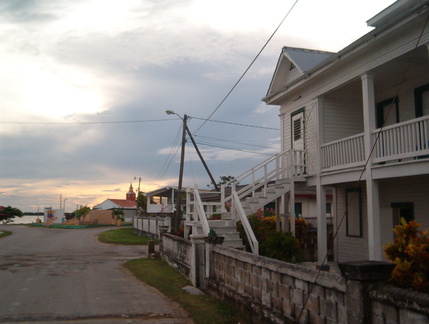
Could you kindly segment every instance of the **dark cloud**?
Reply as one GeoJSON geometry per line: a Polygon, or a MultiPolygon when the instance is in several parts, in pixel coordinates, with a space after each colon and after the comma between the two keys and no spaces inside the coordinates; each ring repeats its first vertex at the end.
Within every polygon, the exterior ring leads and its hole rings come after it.
{"type": "Polygon", "coordinates": [[[0,15],[4,21],[12,22],[22,24],[43,23],[56,20],[59,17],[54,12],[57,6],[55,1],[51,1],[31,0],[4,0],[0,2],[0,15]]]}

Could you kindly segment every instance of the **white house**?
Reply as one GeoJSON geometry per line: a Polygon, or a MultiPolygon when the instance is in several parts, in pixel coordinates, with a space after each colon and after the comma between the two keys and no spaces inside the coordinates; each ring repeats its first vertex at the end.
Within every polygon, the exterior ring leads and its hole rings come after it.
{"type": "Polygon", "coordinates": [[[318,259],[322,260],[326,252],[325,200],[327,187],[333,190],[333,203],[334,227],[339,230],[334,247],[336,261],[369,260],[383,260],[383,246],[393,239],[392,229],[402,217],[422,223],[424,228],[429,227],[429,32],[428,20],[429,14],[428,0],[399,0],[366,22],[373,30],[337,53],[287,47],[283,48],[264,102],[280,106],[282,151],[296,152],[302,166],[299,174],[301,182],[316,189],[318,209],[318,259]]]}
{"type": "Polygon", "coordinates": [[[93,207],[94,210],[105,210],[122,209],[124,213],[124,218],[126,222],[130,222],[137,212],[136,194],[133,189],[132,184],[130,184],[130,188],[126,195],[126,199],[107,199],[103,202],[93,207]]]}

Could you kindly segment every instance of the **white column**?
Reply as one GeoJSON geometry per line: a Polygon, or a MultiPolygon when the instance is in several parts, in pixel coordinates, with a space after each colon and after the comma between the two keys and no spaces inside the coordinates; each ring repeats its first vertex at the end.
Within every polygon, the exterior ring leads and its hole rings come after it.
{"type": "Polygon", "coordinates": [[[321,184],[322,156],[321,146],[323,145],[324,132],[323,121],[323,110],[324,108],[323,103],[323,98],[317,98],[315,104],[316,121],[318,138],[317,149],[316,172],[316,187],[317,209],[317,236],[318,258],[318,264],[321,265],[327,254],[327,235],[326,212],[326,192],[325,188],[321,184]]]}
{"type": "Polygon", "coordinates": [[[372,132],[376,127],[375,91],[374,88],[374,79],[373,75],[367,73],[361,76],[362,84],[363,103],[364,133],[365,156],[369,161],[366,168],[365,173],[366,180],[367,208],[368,236],[368,252],[370,260],[383,260],[381,241],[380,215],[378,182],[372,179],[372,157],[370,156],[373,144],[372,136],[372,132]]]}
{"type": "Polygon", "coordinates": [[[318,177],[316,189],[317,201],[317,238],[318,260],[318,264],[322,264],[327,254],[327,235],[326,212],[326,192],[325,187],[321,185],[320,181],[320,177],[318,177]]]}

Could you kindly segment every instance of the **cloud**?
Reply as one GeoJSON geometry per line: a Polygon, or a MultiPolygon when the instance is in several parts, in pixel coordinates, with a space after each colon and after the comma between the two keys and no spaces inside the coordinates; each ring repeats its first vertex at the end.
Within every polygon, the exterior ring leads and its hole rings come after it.
{"type": "MultiPolygon", "coordinates": [[[[340,42],[347,46],[349,38],[364,32],[343,28],[348,34],[345,42],[337,25],[338,19],[361,19],[357,9],[351,15],[334,13],[337,3],[330,0],[321,4],[301,2],[231,94],[224,99],[259,51],[294,1],[268,0],[264,2],[238,0],[233,2],[224,0],[210,3],[204,0],[132,0],[114,1],[92,0],[5,0],[0,2],[0,89],[2,120],[0,131],[0,205],[13,205],[29,211],[41,206],[58,205],[59,196],[67,197],[67,206],[94,205],[103,201],[109,193],[111,197],[124,198],[133,177],[141,178],[141,191],[150,191],[164,185],[176,185],[179,165],[178,154],[173,160],[171,155],[180,146],[182,121],[176,116],[167,116],[164,110],[171,109],[181,116],[185,114],[191,116],[188,124],[214,177],[240,174],[280,148],[279,131],[203,121],[216,110],[213,120],[252,125],[279,128],[278,107],[268,107],[260,101],[268,89],[282,46],[319,47],[323,50],[341,49],[340,42]]],[[[210,182],[196,154],[188,142],[184,185],[204,185],[210,182]]],[[[366,1],[352,5],[366,10],[373,7],[373,2],[366,1]]],[[[361,22],[370,17],[366,12],[361,22]]]]}

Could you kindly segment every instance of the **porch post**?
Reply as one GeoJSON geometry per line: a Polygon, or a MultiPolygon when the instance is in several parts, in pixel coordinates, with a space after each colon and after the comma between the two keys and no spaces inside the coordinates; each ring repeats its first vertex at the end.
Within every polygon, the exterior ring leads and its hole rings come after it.
{"type": "Polygon", "coordinates": [[[317,218],[317,254],[318,264],[321,265],[327,256],[327,233],[326,210],[326,189],[321,183],[322,161],[322,152],[321,147],[323,144],[324,133],[323,116],[324,102],[322,97],[318,97],[315,101],[314,104],[316,107],[317,132],[318,136],[317,150],[316,173],[316,182],[317,218]]]}
{"type": "Polygon", "coordinates": [[[320,177],[318,177],[318,182],[316,187],[317,205],[317,242],[318,264],[322,265],[323,261],[324,261],[327,254],[327,234],[326,211],[326,192],[325,187],[321,185],[320,181],[320,177]]]}
{"type": "Polygon", "coordinates": [[[373,75],[367,73],[361,76],[362,83],[363,105],[364,129],[365,159],[369,161],[367,164],[365,172],[366,183],[367,205],[368,237],[369,260],[383,260],[381,245],[381,236],[379,196],[378,182],[372,178],[372,159],[371,154],[373,143],[372,132],[376,127],[375,91],[374,88],[374,79],[373,75]]]}

